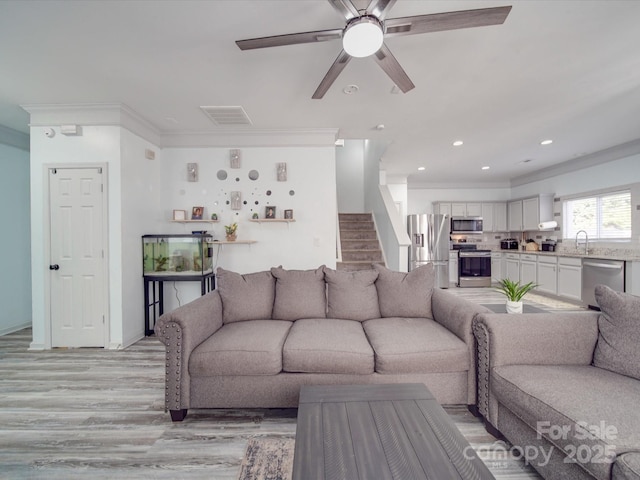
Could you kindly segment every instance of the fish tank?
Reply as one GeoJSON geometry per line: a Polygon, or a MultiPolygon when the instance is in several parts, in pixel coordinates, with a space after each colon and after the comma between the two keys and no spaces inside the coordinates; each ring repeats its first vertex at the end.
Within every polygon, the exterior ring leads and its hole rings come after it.
{"type": "Polygon", "coordinates": [[[142,236],[143,262],[143,276],[203,276],[213,273],[213,236],[209,234],[156,234],[142,236]]]}

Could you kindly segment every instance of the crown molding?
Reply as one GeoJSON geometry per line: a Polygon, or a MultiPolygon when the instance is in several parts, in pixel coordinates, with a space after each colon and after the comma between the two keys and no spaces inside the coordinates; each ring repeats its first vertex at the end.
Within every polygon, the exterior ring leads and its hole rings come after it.
{"type": "Polygon", "coordinates": [[[22,108],[30,114],[30,126],[45,126],[64,125],[68,124],[86,126],[120,126],[129,130],[133,133],[156,145],[160,144],[161,132],[152,124],[125,104],[103,104],[95,103],[93,104],[33,104],[21,105],[22,108]]]}
{"type": "Polygon", "coordinates": [[[510,186],[513,187],[524,185],[568,173],[613,161],[640,153],[640,139],[618,145],[574,159],[524,175],[512,178],[510,186]]]}
{"type": "Polygon", "coordinates": [[[478,190],[487,189],[498,189],[503,188],[510,189],[511,186],[508,180],[504,182],[479,183],[469,182],[463,183],[459,182],[449,183],[419,182],[414,182],[408,183],[408,190],[425,189],[474,189],[478,190]]]}
{"type": "Polygon", "coordinates": [[[6,127],[0,125],[0,143],[8,145],[26,151],[30,151],[30,136],[22,132],[6,127]]]}
{"type": "Polygon", "coordinates": [[[250,127],[241,129],[223,129],[211,132],[168,132],[157,129],[153,124],[125,104],[29,104],[20,106],[31,115],[30,126],[49,126],[75,124],[83,126],[120,126],[161,148],[182,147],[235,147],[296,146],[334,146],[338,133],[338,128],[298,129],[255,129],[250,127]]]}
{"type": "Polygon", "coordinates": [[[232,147],[236,146],[249,147],[296,146],[328,146],[335,147],[335,143],[338,133],[338,129],[329,128],[307,129],[255,129],[251,127],[240,129],[232,129],[213,132],[192,132],[172,133],[166,132],[162,135],[160,147],[165,148],[194,147],[232,147]]]}

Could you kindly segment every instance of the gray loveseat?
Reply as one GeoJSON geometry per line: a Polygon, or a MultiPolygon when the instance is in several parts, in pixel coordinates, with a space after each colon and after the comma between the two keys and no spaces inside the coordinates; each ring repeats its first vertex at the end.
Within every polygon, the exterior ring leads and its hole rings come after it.
{"type": "Polygon", "coordinates": [[[629,479],[640,480],[640,298],[615,292],[607,287],[596,286],[596,298],[602,312],[507,315],[479,314],[474,321],[474,332],[478,342],[478,407],[491,433],[504,435],[514,446],[513,454],[522,456],[547,479],[629,479]]]}
{"type": "Polygon", "coordinates": [[[242,275],[219,268],[217,289],[161,317],[155,328],[156,334],[166,346],[166,407],[174,421],[183,420],[189,408],[276,408],[297,406],[300,386],[314,384],[424,383],[442,404],[476,405],[476,371],[472,320],[477,313],[489,310],[434,287],[434,269],[430,264],[408,273],[395,272],[377,265],[374,270],[351,272],[336,271],[325,267],[304,271],[279,268],[242,275]]]}

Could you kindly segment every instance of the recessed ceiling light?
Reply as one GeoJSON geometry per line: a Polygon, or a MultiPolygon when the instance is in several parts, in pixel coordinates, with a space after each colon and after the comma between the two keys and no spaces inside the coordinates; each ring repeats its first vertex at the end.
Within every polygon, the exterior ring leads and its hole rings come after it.
{"type": "Polygon", "coordinates": [[[358,92],[359,88],[357,85],[355,85],[351,84],[353,85],[348,85],[343,89],[343,93],[349,95],[353,94],[358,92]]]}
{"type": "Polygon", "coordinates": [[[459,146],[463,145],[464,142],[460,140],[458,140],[453,142],[453,146],[459,146]]]}
{"type": "Polygon", "coordinates": [[[418,171],[423,171],[427,168],[424,167],[418,167],[418,171]]]}
{"type": "Polygon", "coordinates": [[[489,170],[490,168],[490,166],[484,166],[480,168],[483,170],[489,170]]]}
{"type": "Polygon", "coordinates": [[[553,140],[549,139],[548,139],[541,141],[540,144],[543,145],[548,145],[553,143],[553,140]]]}

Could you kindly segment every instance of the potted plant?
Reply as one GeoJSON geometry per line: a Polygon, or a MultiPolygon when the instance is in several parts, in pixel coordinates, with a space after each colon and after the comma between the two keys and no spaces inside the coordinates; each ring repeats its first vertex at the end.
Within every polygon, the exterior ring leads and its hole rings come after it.
{"type": "Polygon", "coordinates": [[[533,282],[522,285],[518,282],[507,279],[504,279],[499,282],[500,287],[495,290],[503,294],[507,297],[506,308],[507,313],[522,313],[523,308],[522,299],[526,293],[539,286],[533,282]]]}
{"type": "Polygon", "coordinates": [[[227,241],[231,241],[231,242],[236,240],[236,233],[238,226],[237,222],[232,224],[228,225],[225,226],[225,230],[226,236],[227,241]]]}

